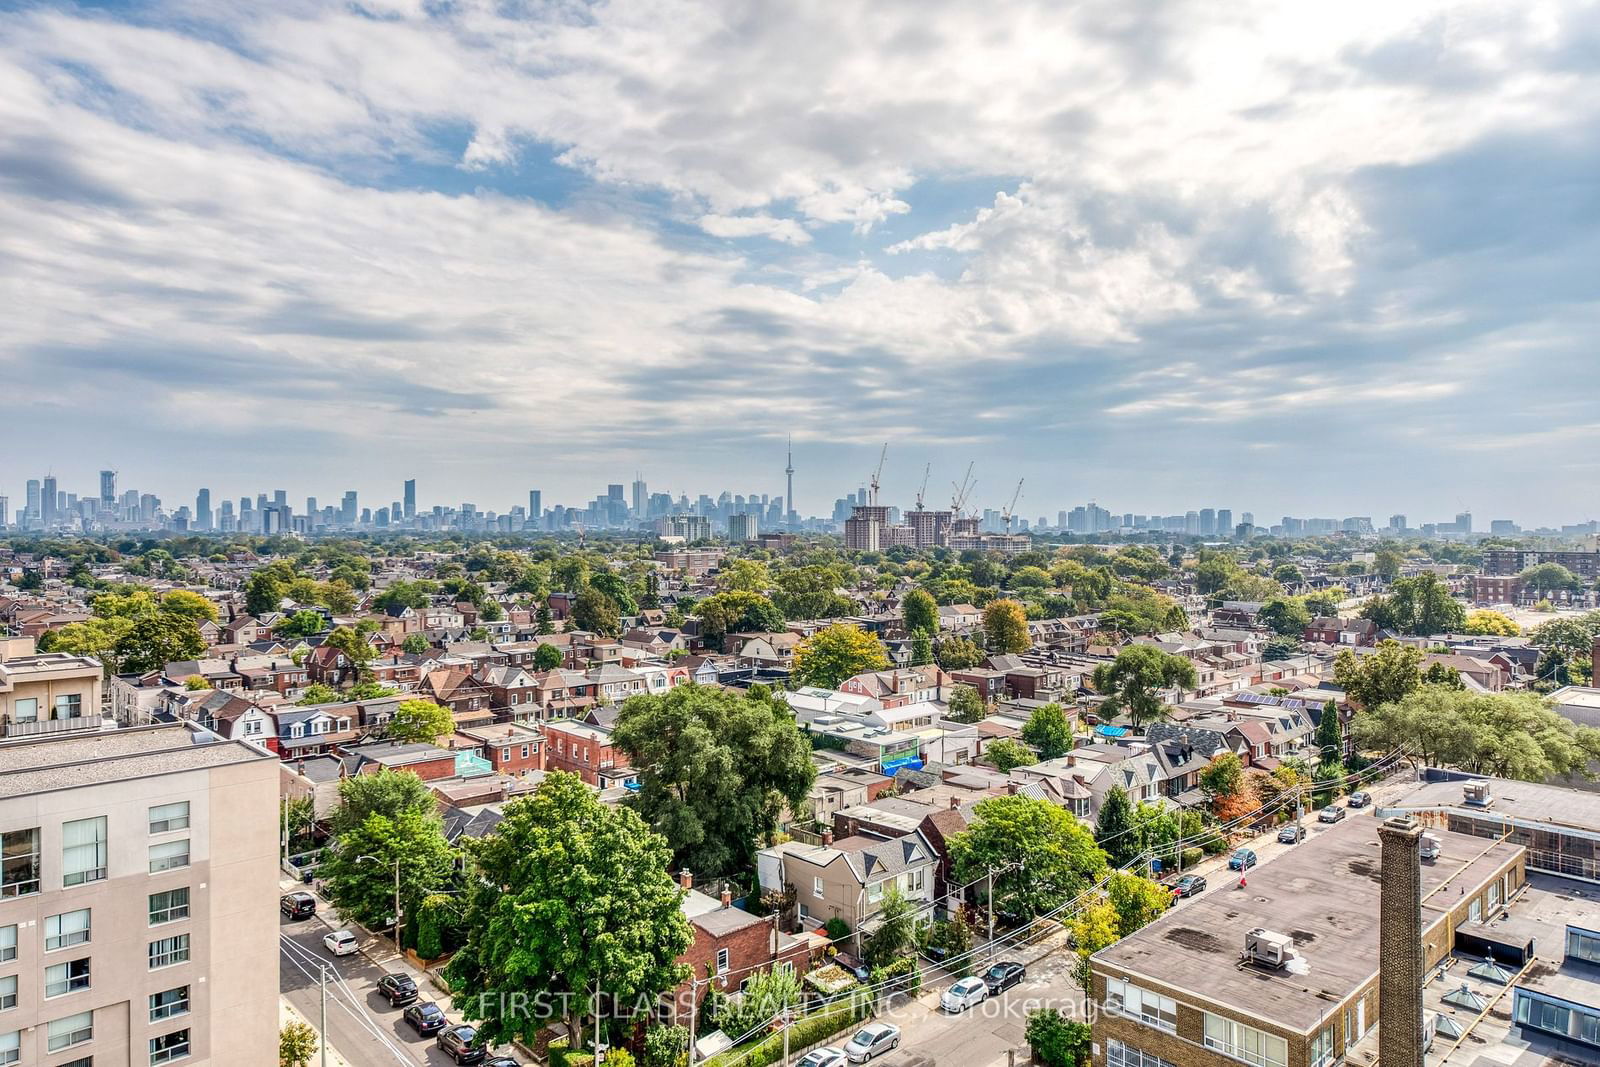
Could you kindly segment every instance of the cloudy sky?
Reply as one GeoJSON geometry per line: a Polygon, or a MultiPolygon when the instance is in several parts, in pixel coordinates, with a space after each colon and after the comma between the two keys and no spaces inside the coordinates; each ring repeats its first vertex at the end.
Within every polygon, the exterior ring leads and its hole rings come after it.
{"type": "Polygon", "coordinates": [[[0,494],[52,467],[66,488],[91,489],[102,465],[177,506],[201,483],[229,495],[285,486],[293,499],[356,488],[377,505],[415,475],[423,501],[505,509],[537,485],[548,502],[577,501],[640,470],[655,490],[781,493],[784,437],[794,433],[801,510],[824,513],[890,449],[885,491],[909,498],[930,462],[937,492],[975,460],[979,506],[1000,506],[1022,476],[1027,517],[1094,498],[1120,512],[1232,506],[1236,513],[1446,517],[1465,503],[1482,519],[1573,520],[1600,515],[1600,7],[1593,2],[1090,2],[825,0],[821,3],[459,0],[159,0],[134,4],[9,4],[0,14],[0,494]]]}

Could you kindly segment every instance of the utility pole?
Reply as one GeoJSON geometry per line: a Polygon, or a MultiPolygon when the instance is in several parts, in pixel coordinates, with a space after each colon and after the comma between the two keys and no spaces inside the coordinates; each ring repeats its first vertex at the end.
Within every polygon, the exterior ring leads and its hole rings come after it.
{"type": "Polygon", "coordinates": [[[394,937],[396,950],[398,955],[403,955],[403,950],[401,944],[401,930],[402,918],[400,898],[400,880],[401,860],[397,858],[395,864],[394,895],[394,906],[395,916],[394,937]]]}
{"type": "Polygon", "coordinates": [[[323,962],[320,966],[320,1005],[319,1046],[321,1067],[327,1067],[328,1059],[327,1012],[327,987],[329,966],[323,962]]]}
{"type": "Polygon", "coordinates": [[[991,865],[987,870],[987,920],[988,942],[988,955],[991,960],[994,954],[994,870],[991,865]]]}
{"type": "Polygon", "coordinates": [[[687,1067],[694,1067],[696,1052],[697,1027],[698,1021],[697,992],[699,980],[691,976],[689,1032],[689,1044],[687,1056],[687,1067]]]}

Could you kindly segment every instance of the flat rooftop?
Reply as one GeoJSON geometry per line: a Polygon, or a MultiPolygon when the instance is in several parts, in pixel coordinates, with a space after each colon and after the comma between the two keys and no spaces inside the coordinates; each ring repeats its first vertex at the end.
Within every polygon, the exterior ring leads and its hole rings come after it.
{"type": "MultiPolygon", "coordinates": [[[[1332,1010],[1377,974],[1379,949],[1380,848],[1377,818],[1353,818],[1249,872],[1246,887],[1219,876],[1216,887],[1094,956],[1096,969],[1138,975],[1189,994],[1190,1003],[1225,1005],[1306,1034],[1327,1018],[1332,1010]],[[1240,963],[1247,932],[1259,927],[1289,936],[1307,967],[1306,973],[1269,971],[1240,963]]],[[[1445,908],[1482,885],[1521,851],[1521,847],[1435,829],[1442,849],[1437,860],[1422,863],[1423,926],[1426,931],[1443,919],[1445,908]]]]}
{"type": "Polygon", "coordinates": [[[188,723],[172,723],[107,731],[79,731],[0,741],[0,798],[17,797],[118,781],[276,758],[269,751],[241,741],[226,740],[188,723]]]}
{"type": "Polygon", "coordinates": [[[1465,815],[1492,821],[1499,817],[1574,829],[1600,835],[1600,794],[1570,787],[1491,778],[1480,778],[1490,783],[1493,802],[1487,807],[1477,807],[1463,803],[1466,780],[1450,780],[1427,783],[1401,798],[1383,806],[1378,813],[1379,818],[1405,811],[1425,811],[1453,810],[1465,815]]]}

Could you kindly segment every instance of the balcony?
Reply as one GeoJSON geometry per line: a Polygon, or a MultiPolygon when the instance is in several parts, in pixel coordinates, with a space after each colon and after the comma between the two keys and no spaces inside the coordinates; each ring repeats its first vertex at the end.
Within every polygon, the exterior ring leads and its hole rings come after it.
{"type": "Polygon", "coordinates": [[[97,715],[56,719],[13,720],[8,716],[0,717],[0,736],[8,738],[41,736],[80,731],[96,731],[115,727],[114,719],[109,722],[97,715]]]}

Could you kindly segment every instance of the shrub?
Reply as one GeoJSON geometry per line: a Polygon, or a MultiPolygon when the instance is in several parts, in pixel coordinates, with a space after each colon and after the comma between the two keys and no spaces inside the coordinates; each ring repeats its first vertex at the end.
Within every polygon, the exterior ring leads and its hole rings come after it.
{"type": "Polygon", "coordinates": [[[677,1067],[687,1051],[689,1034],[687,1028],[677,1025],[651,1027],[645,1034],[643,1050],[643,1067],[677,1067]]]}
{"type": "MultiPolygon", "coordinates": [[[[799,1020],[789,1028],[790,1051],[803,1049],[823,1042],[850,1028],[866,1014],[858,1005],[845,1000],[799,1020]]],[[[784,1046],[783,1035],[780,1031],[742,1049],[733,1049],[705,1061],[704,1067],[764,1067],[782,1060],[784,1046]]]]}
{"type": "Polygon", "coordinates": [[[1078,1067],[1088,1063],[1090,1048],[1090,1026],[1069,1020],[1061,1012],[1050,1009],[1040,1009],[1028,1014],[1025,1036],[1037,1062],[1049,1067],[1078,1067]]]}
{"type": "Polygon", "coordinates": [[[836,916],[829,919],[824,923],[822,928],[831,941],[837,942],[847,939],[851,933],[850,925],[840,918],[836,916]]]}
{"type": "Polygon", "coordinates": [[[604,1067],[635,1067],[635,1061],[631,1052],[624,1048],[617,1048],[608,1051],[603,1059],[604,1067]]]}
{"type": "Polygon", "coordinates": [[[1202,859],[1205,853],[1200,847],[1192,847],[1183,849],[1181,859],[1183,867],[1190,868],[1199,863],[1202,859]]]}
{"type": "Polygon", "coordinates": [[[915,957],[901,957],[884,966],[872,970],[869,976],[869,984],[878,989],[878,997],[883,998],[895,993],[902,992],[914,996],[919,992],[921,984],[921,974],[915,957]]]}
{"type": "Polygon", "coordinates": [[[959,978],[971,974],[971,961],[968,957],[972,944],[971,930],[963,920],[935,920],[930,929],[926,946],[930,956],[941,961],[958,959],[951,969],[959,978]]]}

